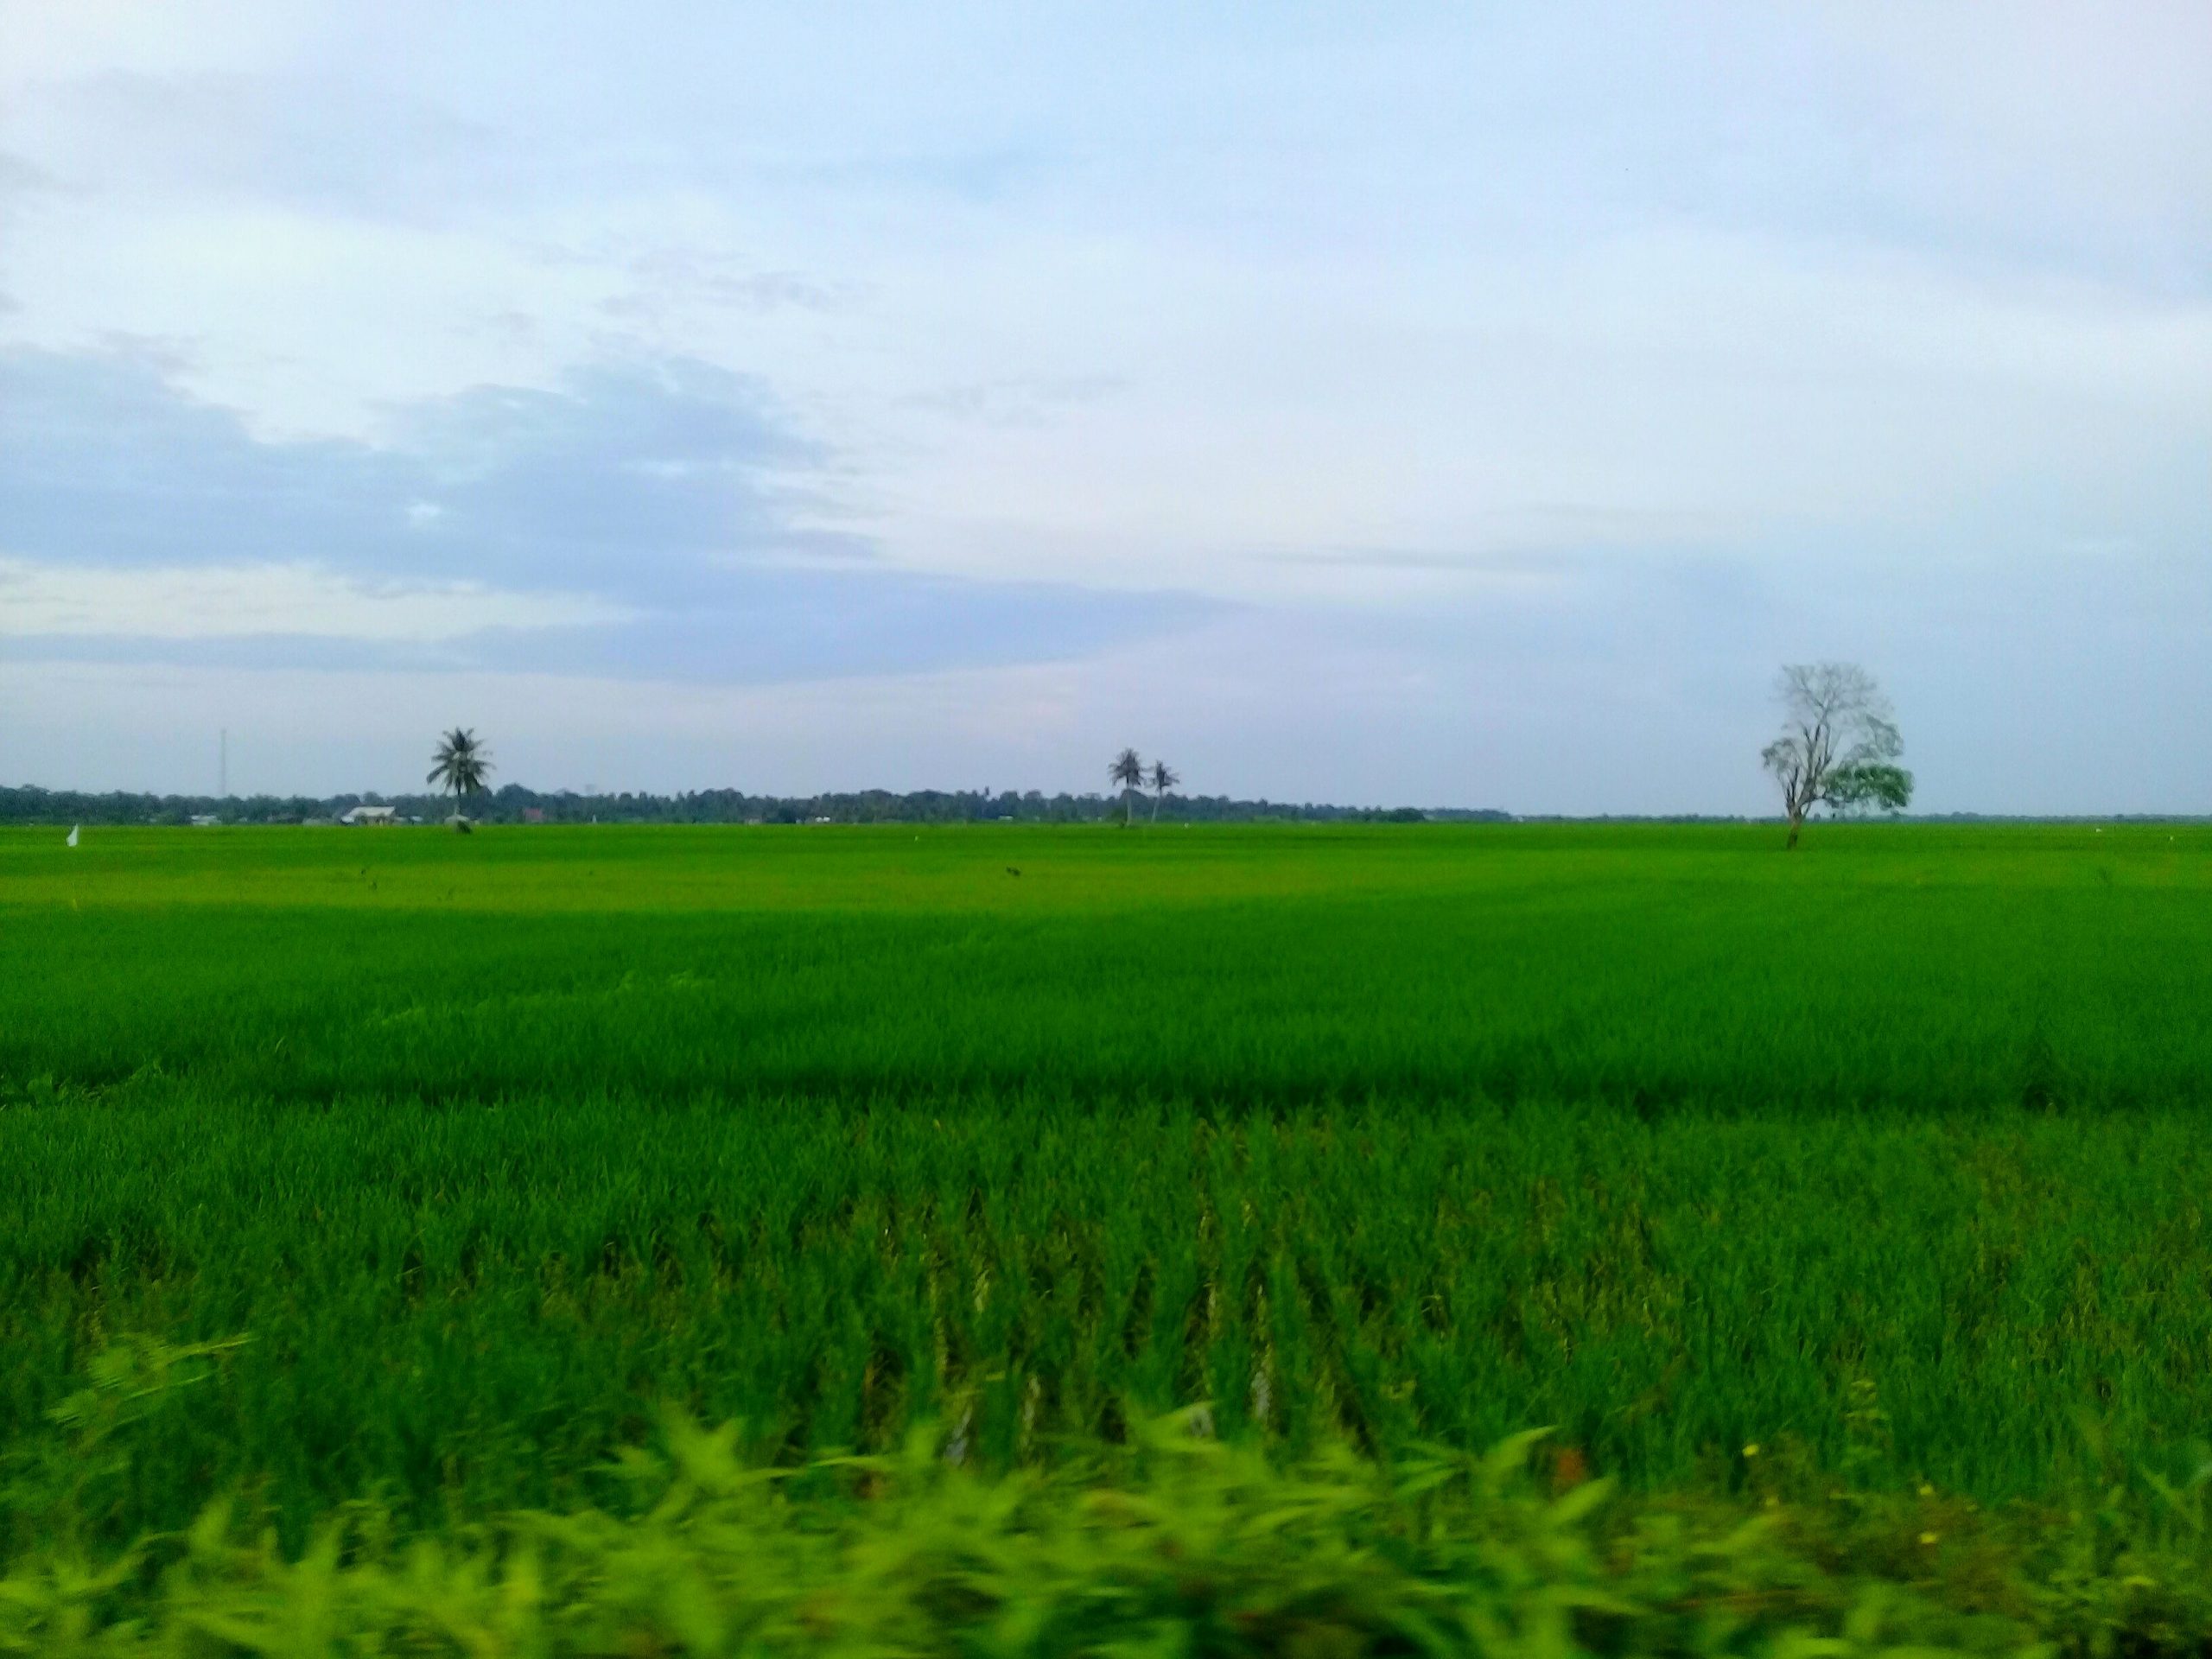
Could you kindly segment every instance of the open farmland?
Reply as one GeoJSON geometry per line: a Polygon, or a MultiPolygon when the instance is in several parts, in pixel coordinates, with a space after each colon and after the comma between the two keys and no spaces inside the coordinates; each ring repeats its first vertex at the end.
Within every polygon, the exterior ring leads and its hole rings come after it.
{"type": "Polygon", "coordinates": [[[1927,1479],[1989,1499],[2044,1491],[2089,1416],[2126,1446],[2173,1446],[2212,1422],[2211,835],[2202,830],[1821,827],[1790,856],[1770,829],[1165,827],[1153,830],[283,830],[0,835],[0,1440],[30,1441],[99,1350],[124,1338],[247,1338],[136,1448],[112,1526],[178,1525],[218,1489],[243,1490],[295,1529],[332,1503],[380,1489],[416,1522],[593,1498],[610,1453],[645,1436],[661,1402],[733,1421],[760,1458],[890,1445],[927,1421],[995,1468],[1116,1440],[1131,1416],[1205,1401],[1220,1431],[1285,1446],[1480,1445],[1535,1423],[1637,1488],[1741,1482],[1744,1445],[1882,1485],[1927,1479]]]}

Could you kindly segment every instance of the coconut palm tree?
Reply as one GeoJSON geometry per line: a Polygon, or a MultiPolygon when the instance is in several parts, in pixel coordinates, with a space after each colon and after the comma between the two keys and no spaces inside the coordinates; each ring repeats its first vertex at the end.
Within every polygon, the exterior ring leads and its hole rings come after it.
{"type": "Polygon", "coordinates": [[[482,746],[472,730],[457,728],[442,734],[434,755],[434,764],[425,780],[454,795],[455,820],[461,820],[461,807],[465,798],[482,789],[493,768],[491,754],[482,746]]]}
{"type": "Polygon", "coordinates": [[[1128,792],[1144,786],[1147,769],[1135,748],[1126,747],[1115,757],[1109,768],[1109,780],[1120,787],[1124,810],[1124,827],[1128,827],[1134,816],[1128,792]]]}
{"type": "Polygon", "coordinates": [[[1149,771],[1149,783],[1155,794],[1152,817],[1156,823],[1159,810],[1166,792],[1180,783],[1180,776],[1163,760],[1155,760],[1149,771]]]}

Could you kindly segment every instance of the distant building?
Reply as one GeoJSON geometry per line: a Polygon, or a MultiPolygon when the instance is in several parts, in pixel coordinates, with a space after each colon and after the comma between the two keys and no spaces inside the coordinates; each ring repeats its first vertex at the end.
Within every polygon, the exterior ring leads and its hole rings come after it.
{"type": "Polygon", "coordinates": [[[543,824],[545,821],[543,809],[537,807],[526,807],[522,810],[522,822],[526,824],[543,824]]]}
{"type": "Polygon", "coordinates": [[[188,821],[191,827],[214,827],[221,821],[215,815],[191,815],[188,821]]]}
{"type": "Polygon", "coordinates": [[[388,825],[397,822],[397,809],[391,806],[356,805],[343,815],[339,822],[350,825],[388,825]]]}

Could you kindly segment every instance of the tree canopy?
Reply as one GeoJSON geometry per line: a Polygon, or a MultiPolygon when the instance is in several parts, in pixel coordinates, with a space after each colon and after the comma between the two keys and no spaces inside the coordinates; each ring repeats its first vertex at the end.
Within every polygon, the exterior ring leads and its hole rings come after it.
{"type": "Polygon", "coordinates": [[[1829,662],[1787,665],[1782,671],[1777,691],[1784,710],[1784,731],[1762,751],[1762,762],[1782,788],[1790,847],[1796,846],[1804,818],[1818,805],[1845,812],[1872,805],[1899,811],[1910,803],[1913,775],[1897,764],[1904,746],[1891,705],[1870,674],[1856,664],[1829,662]]]}

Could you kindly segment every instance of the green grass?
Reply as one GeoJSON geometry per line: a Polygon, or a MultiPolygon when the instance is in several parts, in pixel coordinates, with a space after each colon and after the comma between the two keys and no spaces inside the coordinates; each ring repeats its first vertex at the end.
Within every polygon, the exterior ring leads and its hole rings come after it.
{"type": "MultiPolygon", "coordinates": [[[[1889,1496],[1848,1489],[1787,1499],[1764,1479],[1742,1493],[1626,1498],[1544,1458],[1541,1439],[1521,1435],[1481,1457],[1363,1458],[1336,1444],[1295,1460],[1194,1435],[1190,1414],[1135,1423],[1128,1445],[1104,1456],[979,1478],[919,1435],[890,1454],[768,1465],[677,1418],[653,1450],[630,1450],[616,1506],[508,1514],[487,1524],[422,1536],[372,1500],[327,1517],[304,1547],[286,1551],[217,1502],[184,1531],[91,1550],[64,1534],[0,1568],[0,1652],[62,1659],[210,1659],[218,1655],[674,1656],[775,1655],[1195,1656],[1198,1659],[1541,1656],[1818,1656],[1820,1659],[2080,1659],[2201,1654],[2212,1633],[2207,1474],[2081,1488],[2076,1509],[1988,1510],[1929,1489],[1889,1496]]],[[[181,1355],[146,1353],[104,1371],[78,1433],[90,1435],[129,1390],[149,1417],[181,1355]]]]}
{"type": "Polygon", "coordinates": [[[706,1421],[740,1420],[755,1456],[891,1444],[931,1421],[991,1467],[1052,1461],[1116,1439],[1127,1415],[1208,1401],[1221,1431],[1285,1446],[1480,1445],[1540,1421],[1636,1488],[1740,1482],[1747,1441],[1880,1485],[1923,1478],[1991,1499],[2043,1491],[2086,1411],[2129,1446],[2171,1446],[2212,1423],[2212,832],[1822,827],[1792,856],[1766,829],[1160,828],[1157,830],[217,831],[0,832],[0,1446],[33,1443],[92,1354],[120,1335],[251,1340],[177,1403],[101,1502],[111,1532],[181,1522],[216,1489],[240,1487],[296,1533],[315,1513],[376,1486],[414,1523],[594,1499],[603,1461],[673,1401],[706,1421]]]}
{"type": "Polygon", "coordinates": [[[1771,830],[520,830],[461,838],[411,831],[103,832],[72,856],[51,832],[0,834],[0,1072],[110,1085],[152,1066],[211,1096],[277,1100],[772,1094],[839,1101],[1020,1091],[1058,1103],[1154,1097],[1235,1109],[1333,1100],[1607,1102],[1643,1109],[2183,1105],[2212,1092],[2212,1023],[2201,1019],[2212,958],[2212,833],[1948,830],[1876,827],[1825,830],[1798,856],[1777,853],[1771,830]]]}

